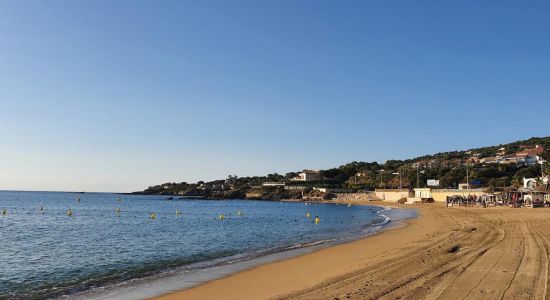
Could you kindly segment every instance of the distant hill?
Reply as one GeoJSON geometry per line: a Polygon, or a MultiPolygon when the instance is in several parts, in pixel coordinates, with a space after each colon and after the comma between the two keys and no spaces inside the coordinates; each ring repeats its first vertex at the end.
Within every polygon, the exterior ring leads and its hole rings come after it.
{"type": "Polygon", "coordinates": [[[371,190],[375,188],[402,188],[425,187],[428,179],[438,179],[442,188],[456,188],[458,184],[466,182],[467,172],[470,183],[482,187],[518,187],[523,177],[539,177],[544,170],[545,174],[550,173],[550,137],[534,137],[529,139],[510,143],[458,151],[450,151],[403,160],[389,160],[384,163],[370,162],[352,162],[335,168],[318,171],[320,179],[306,182],[295,181],[300,171],[290,172],[284,175],[275,173],[263,176],[243,177],[232,175],[227,178],[209,182],[185,183],[166,183],[150,187],[137,194],[175,195],[210,198],[254,198],[269,199],[300,198],[303,194],[320,196],[314,187],[343,188],[357,190],[371,190]],[[262,186],[268,182],[284,183],[294,188],[285,188],[281,186],[262,186]]]}

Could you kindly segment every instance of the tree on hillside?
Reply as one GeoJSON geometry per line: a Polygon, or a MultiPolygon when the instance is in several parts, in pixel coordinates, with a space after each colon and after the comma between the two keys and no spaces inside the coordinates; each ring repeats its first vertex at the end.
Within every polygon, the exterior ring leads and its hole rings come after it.
{"type": "Polygon", "coordinates": [[[540,176],[540,168],[537,166],[528,166],[530,167],[525,167],[520,169],[516,172],[515,176],[521,179],[524,178],[536,178],[540,176]]]}
{"type": "Polygon", "coordinates": [[[511,183],[513,188],[516,189],[522,188],[523,184],[522,178],[520,178],[516,176],[513,177],[515,178],[513,178],[511,183]]]}
{"type": "Polygon", "coordinates": [[[543,176],[546,176],[550,175],[550,161],[548,161],[544,163],[542,167],[543,176]]]}
{"type": "Polygon", "coordinates": [[[289,180],[298,176],[298,173],[296,172],[289,172],[285,174],[285,179],[288,180],[289,180]]]}

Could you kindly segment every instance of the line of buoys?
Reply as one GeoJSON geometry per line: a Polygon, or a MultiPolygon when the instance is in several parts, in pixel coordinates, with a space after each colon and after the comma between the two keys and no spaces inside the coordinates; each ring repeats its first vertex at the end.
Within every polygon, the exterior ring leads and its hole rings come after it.
{"type": "Polygon", "coordinates": [[[3,208],[5,209],[2,209],[2,215],[7,215],[7,209],[3,208]]]}
{"type": "Polygon", "coordinates": [[[314,220],[316,224],[320,223],[320,219],[317,215],[314,220]]]}
{"type": "Polygon", "coordinates": [[[312,217],[311,216],[311,213],[309,212],[307,212],[305,216],[308,218],[312,217]]]}
{"type": "Polygon", "coordinates": [[[156,219],[157,216],[156,213],[151,213],[149,217],[151,218],[149,219],[156,219]]]}
{"type": "Polygon", "coordinates": [[[68,209],[67,214],[67,216],[72,216],[73,214],[72,209],[68,209]]]}
{"type": "Polygon", "coordinates": [[[176,210],[176,215],[181,215],[181,211],[180,210],[176,210]]]}
{"type": "Polygon", "coordinates": [[[220,220],[224,220],[224,214],[219,214],[218,219],[220,220]]]}

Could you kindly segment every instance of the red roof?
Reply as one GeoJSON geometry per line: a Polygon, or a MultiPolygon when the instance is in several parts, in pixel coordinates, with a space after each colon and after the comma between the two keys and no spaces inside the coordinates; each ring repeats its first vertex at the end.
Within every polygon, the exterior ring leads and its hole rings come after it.
{"type": "Polygon", "coordinates": [[[518,156],[536,156],[541,154],[544,152],[544,148],[541,146],[537,146],[536,148],[528,149],[526,149],[522,151],[517,152],[515,155],[518,156]]]}

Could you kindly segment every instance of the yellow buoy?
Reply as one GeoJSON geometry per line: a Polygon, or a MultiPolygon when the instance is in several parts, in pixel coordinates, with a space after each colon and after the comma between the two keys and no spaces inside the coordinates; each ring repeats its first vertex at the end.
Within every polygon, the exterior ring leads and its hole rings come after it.
{"type": "Polygon", "coordinates": [[[151,219],[156,219],[156,213],[151,213],[150,216],[151,219]]]}
{"type": "Polygon", "coordinates": [[[181,215],[181,211],[180,210],[176,210],[176,215],[181,215]]]}
{"type": "Polygon", "coordinates": [[[237,212],[238,217],[239,216],[243,215],[242,214],[242,213],[239,209],[237,212]]]}
{"type": "Polygon", "coordinates": [[[308,211],[305,216],[308,218],[312,217],[311,216],[311,215],[308,211]]]}
{"type": "Polygon", "coordinates": [[[7,209],[4,208],[2,211],[2,215],[6,215],[7,213],[7,209]]]}
{"type": "Polygon", "coordinates": [[[316,216],[315,218],[315,222],[317,225],[320,221],[320,218],[316,216]]]}
{"type": "Polygon", "coordinates": [[[224,218],[224,214],[219,214],[218,218],[219,220],[223,220],[224,218]]]}
{"type": "Polygon", "coordinates": [[[72,209],[68,209],[67,214],[67,216],[72,216],[73,214],[72,209]]]}

